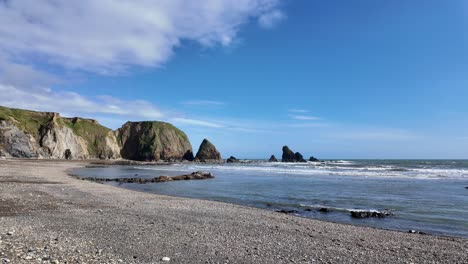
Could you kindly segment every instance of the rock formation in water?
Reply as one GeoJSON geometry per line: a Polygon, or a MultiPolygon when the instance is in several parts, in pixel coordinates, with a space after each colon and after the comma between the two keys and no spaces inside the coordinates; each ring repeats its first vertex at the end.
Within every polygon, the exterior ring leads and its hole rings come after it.
{"type": "Polygon", "coordinates": [[[0,156],[23,158],[43,158],[62,159],[67,158],[71,159],[108,158],[112,159],[120,157],[120,149],[115,136],[111,130],[102,126],[94,120],[77,118],[62,118],[58,113],[44,112],[38,112],[25,110],[0,107],[0,156]]]}
{"type": "Polygon", "coordinates": [[[122,147],[121,152],[121,156],[126,159],[142,161],[180,161],[184,159],[190,160],[193,156],[192,147],[188,138],[185,133],[169,123],[154,121],[147,121],[145,122],[128,122],[121,127],[117,132],[119,141],[122,147]]]}
{"type": "Polygon", "coordinates": [[[306,162],[306,160],[304,159],[302,154],[298,152],[297,152],[294,154],[296,162],[306,162]]]}
{"type": "Polygon", "coordinates": [[[278,162],[277,157],[276,159],[275,155],[272,155],[268,161],[271,162],[278,162]]]}
{"type": "Polygon", "coordinates": [[[230,156],[226,161],[226,163],[236,163],[240,161],[235,157],[233,156],[230,156]]]}
{"type": "Polygon", "coordinates": [[[207,162],[218,162],[222,160],[221,156],[217,149],[216,148],[209,140],[205,139],[204,139],[201,144],[195,158],[196,161],[207,162]]]}
{"type": "MultiPolygon", "coordinates": [[[[282,162],[307,162],[304,158],[302,154],[298,152],[294,153],[288,146],[283,146],[282,151],[283,151],[282,158],[282,162]]],[[[308,160],[313,161],[319,161],[313,157],[312,157],[308,160]],[[311,160],[314,159],[316,160],[311,160]]],[[[273,155],[272,158],[274,157],[273,155]]]]}
{"type": "Polygon", "coordinates": [[[310,163],[311,162],[320,162],[320,160],[312,156],[309,158],[310,163]]]}

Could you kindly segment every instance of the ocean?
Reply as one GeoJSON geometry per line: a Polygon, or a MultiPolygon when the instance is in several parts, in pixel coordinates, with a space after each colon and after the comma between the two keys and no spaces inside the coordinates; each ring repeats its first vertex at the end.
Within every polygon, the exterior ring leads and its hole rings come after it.
{"type": "Polygon", "coordinates": [[[239,163],[209,164],[195,164],[189,163],[158,165],[130,166],[114,166],[76,169],[73,173],[83,177],[116,178],[135,177],[150,178],[163,175],[174,176],[199,171],[207,171],[216,175],[214,179],[141,184],[131,183],[120,184],[113,182],[106,183],[134,190],[166,195],[211,200],[262,208],[269,210],[295,210],[297,216],[356,225],[361,225],[407,232],[411,230],[432,234],[463,237],[468,237],[468,160],[334,160],[322,162],[292,163],[274,163],[256,160],[239,163]],[[383,218],[371,218],[359,219],[351,217],[350,211],[355,209],[368,210],[391,210],[395,215],[383,218]],[[332,210],[327,213],[319,212],[318,209],[326,207],[332,210]]]}

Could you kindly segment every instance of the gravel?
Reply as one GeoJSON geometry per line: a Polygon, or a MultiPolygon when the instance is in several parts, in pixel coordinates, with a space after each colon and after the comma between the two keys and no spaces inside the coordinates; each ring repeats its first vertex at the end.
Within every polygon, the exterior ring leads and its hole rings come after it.
{"type": "Polygon", "coordinates": [[[73,178],[65,173],[70,168],[86,166],[88,162],[15,160],[0,160],[0,263],[133,263],[173,263],[468,263],[468,239],[392,231],[312,220],[265,210],[209,201],[164,196],[133,191],[73,178]]]}

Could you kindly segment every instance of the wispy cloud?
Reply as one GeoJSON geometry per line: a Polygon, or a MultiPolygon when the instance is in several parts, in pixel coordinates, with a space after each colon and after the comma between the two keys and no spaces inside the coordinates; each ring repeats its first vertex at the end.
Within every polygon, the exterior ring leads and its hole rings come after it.
{"type": "Polygon", "coordinates": [[[192,125],[199,126],[207,127],[212,128],[222,128],[225,126],[223,125],[207,121],[194,119],[177,117],[175,118],[171,118],[170,121],[176,124],[192,125]]]}
{"type": "Polygon", "coordinates": [[[33,56],[49,63],[75,69],[104,73],[110,73],[121,71],[129,66],[159,67],[173,55],[175,47],[179,46],[182,40],[194,41],[208,48],[218,45],[227,46],[234,42],[241,26],[252,19],[258,19],[261,26],[268,28],[279,22],[284,16],[279,9],[280,0],[212,0],[200,1],[182,0],[160,1],[134,0],[108,1],[70,1],[66,0],[42,1],[14,0],[16,1],[0,1],[0,53],[17,61],[27,61],[33,56]]]}
{"type": "Polygon", "coordinates": [[[295,113],[307,113],[310,111],[303,109],[289,109],[288,112],[295,113]]]}
{"type": "Polygon", "coordinates": [[[286,18],[285,14],[279,10],[274,10],[274,11],[266,13],[260,16],[258,20],[259,24],[261,27],[269,29],[274,27],[286,18]]]}
{"type": "Polygon", "coordinates": [[[311,121],[314,120],[320,120],[321,118],[314,116],[298,115],[289,115],[292,119],[299,120],[311,121]]]}
{"type": "Polygon", "coordinates": [[[212,100],[190,100],[188,101],[181,102],[183,103],[181,104],[188,105],[205,106],[218,106],[223,105],[226,103],[224,102],[212,100]]]}

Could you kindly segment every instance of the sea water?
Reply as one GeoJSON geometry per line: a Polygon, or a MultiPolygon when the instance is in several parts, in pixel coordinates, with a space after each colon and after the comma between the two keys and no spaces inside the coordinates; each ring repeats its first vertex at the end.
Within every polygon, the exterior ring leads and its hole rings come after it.
{"type": "Polygon", "coordinates": [[[413,230],[434,234],[453,236],[468,237],[468,170],[468,161],[464,160],[332,160],[334,161],[298,163],[276,163],[261,161],[246,161],[241,163],[219,164],[195,164],[189,163],[161,165],[129,166],[116,166],[76,169],[74,173],[84,177],[115,178],[135,177],[150,178],[163,175],[172,176],[190,173],[194,171],[207,171],[216,175],[214,179],[141,184],[128,183],[120,184],[113,182],[106,183],[130,189],[167,195],[211,200],[275,210],[297,210],[297,216],[307,217],[329,221],[404,231],[413,230]],[[349,211],[354,209],[371,210],[393,209],[394,216],[383,218],[372,218],[360,219],[352,218],[349,211]],[[328,213],[322,213],[317,210],[323,207],[333,209],[328,213]]]}

